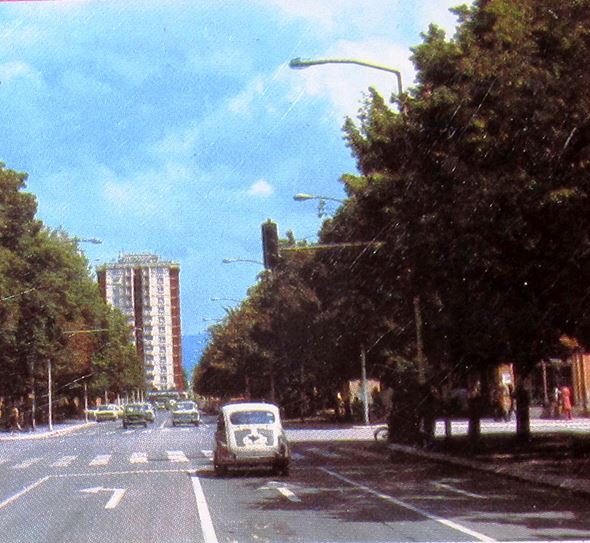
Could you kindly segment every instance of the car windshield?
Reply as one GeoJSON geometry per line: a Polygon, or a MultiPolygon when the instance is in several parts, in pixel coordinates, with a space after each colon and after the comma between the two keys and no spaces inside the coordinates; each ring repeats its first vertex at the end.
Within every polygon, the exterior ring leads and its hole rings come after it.
{"type": "Polygon", "coordinates": [[[197,407],[196,406],[193,402],[179,402],[175,405],[174,409],[177,410],[193,410],[197,407]]]}
{"type": "Polygon", "coordinates": [[[98,411],[112,411],[114,407],[103,405],[97,408],[98,411]]]}
{"type": "Polygon", "coordinates": [[[240,411],[231,413],[230,418],[231,423],[235,425],[256,424],[271,424],[275,422],[275,415],[270,411],[252,410],[250,411],[240,411]]]}
{"type": "Polygon", "coordinates": [[[125,408],[126,411],[142,411],[146,408],[140,404],[128,404],[125,408]]]}

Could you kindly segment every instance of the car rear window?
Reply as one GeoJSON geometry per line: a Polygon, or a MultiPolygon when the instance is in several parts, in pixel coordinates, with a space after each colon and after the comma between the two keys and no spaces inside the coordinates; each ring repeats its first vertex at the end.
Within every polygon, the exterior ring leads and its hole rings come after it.
{"type": "Polygon", "coordinates": [[[230,415],[230,422],[235,425],[250,424],[271,424],[275,422],[275,417],[273,413],[269,411],[261,411],[258,410],[254,411],[243,411],[235,412],[230,415]]]}
{"type": "Polygon", "coordinates": [[[195,404],[191,402],[178,402],[175,407],[175,409],[180,410],[191,410],[195,408],[195,404]]]}

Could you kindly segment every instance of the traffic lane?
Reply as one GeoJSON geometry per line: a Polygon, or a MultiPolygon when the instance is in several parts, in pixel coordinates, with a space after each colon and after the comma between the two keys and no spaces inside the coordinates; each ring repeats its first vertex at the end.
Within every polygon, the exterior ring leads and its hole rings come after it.
{"type": "Polygon", "coordinates": [[[143,543],[151,541],[169,543],[202,541],[202,530],[198,521],[192,484],[189,470],[167,470],[74,474],[49,477],[1,510],[2,528],[0,532],[0,541],[10,543],[41,541],[49,543],[84,542],[118,543],[122,541],[143,543]]]}
{"type": "Polygon", "coordinates": [[[297,462],[288,478],[277,478],[262,470],[243,470],[222,478],[214,476],[210,471],[196,474],[207,502],[215,532],[215,541],[255,541],[282,542],[353,541],[364,542],[387,541],[467,541],[478,539],[479,534],[436,518],[424,511],[393,500],[385,500],[381,496],[338,479],[322,468],[301,466],[297,462]]]}
{"type": "Polygon", "coordinates": [[[45,476],[79,471],[90,468],[105,471],[115,469],[143,468],[147,462],[158,467],[171,463],[185,467],[196,467],[208,462],[211,452],[213,435],[211,431],[203,427],[198,428],[176,428],[170,431],[123,430],[120,428],[94,435],[70,436],[7,444],[0,449],[0,502],[18,492],[33,482],[45,476]]]}
{"type": "MultiPolygon", "coordinates": [[[[485,533],[496,539],[525,539],[560,540],[565,538],[584,539],[590,537],[590,520],[586,512],[590,509],[590,500],[580,497],[574,497],[567,492],[485,472],[460,467],[401,454],[393,454],[390,460],[384,453],[380,462],[375,447],[365,443],[364,447],[360,444],[343,444],[331,445],[325,448],[333,457],[328,461],[316,458],[318,462],[348,478],[355,484],[365,485],[379,492],[396,497],[440,517],[449,519],[476,531],[485,533]],[[354,467],[354,458],[366,461],[354,467]]],[[[299,451],[307,454],[316,447],[300,446],[299,451]]]]}

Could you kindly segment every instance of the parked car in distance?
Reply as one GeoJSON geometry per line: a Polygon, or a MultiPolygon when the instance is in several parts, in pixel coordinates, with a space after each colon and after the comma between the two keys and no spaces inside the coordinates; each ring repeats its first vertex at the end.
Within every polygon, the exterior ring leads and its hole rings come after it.
{"type": "Polygon", "coordinates": [[[140,425],[147,427],[148,420],[148,416],[147,411],[144,404],[138,403],[132,403],[124,406],[122,418],[122,424],[125,429],[132,425],[140,425]]]}
{"type": "Polygon", "coordinates": [[[114,421],[118,420],[120,415],[120,411],[119,407],[113,404],[105,404],[97,407],[95,411],[95,418],[96,422],[109,421],[107,420],[114,421]]]}
{"type": "Polygon", "coordinates": [[[224,475],[229,468],[268,466],[276,473],[284,475],[289,474],[290,454],[289,445],[285,436],[281,421],[278,407],[274,404],[251,402],[230,404],[222,406],[218,419],[217,430],[215,435],[214,468],[217,475],[224,475]]]}
{"type": "Polygon", "coordinates": [[[154,422],[155,418],[155,412],[153,406],[149,403],[142,403],[143,408],[146,414],[146,417],[149,422],[154,422]]]}
{"type": "Polygon", "coordinates": [[[176,402],[171,412],[172,425],[175,426],[181,424],[189,424],[200,425],[200,414],[196,403],[192,401],[184,400],[176,402]]]}

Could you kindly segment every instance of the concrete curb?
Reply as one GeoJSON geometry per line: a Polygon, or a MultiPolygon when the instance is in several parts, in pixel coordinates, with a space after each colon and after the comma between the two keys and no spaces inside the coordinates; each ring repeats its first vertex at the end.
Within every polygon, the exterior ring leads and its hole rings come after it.
{"type": "Polygon", "coordinates": [[[90,421],[87,423],[83,423],[67,426],[69,427],[55,429],[51,432],[47,431],[37,433],[35,432],[29,432],[18,434],[4,436],[0,435],[0,441],[11,441],[34,440],[45,439],[69,434],[92,426],[98,424],[94,421],[90,421]]]}
{"type": "Polygon", "coordinates": [[[442,453],[433,452],[399,444],[387,444],[388,449],[393,452],[399,452],[428,459],[477,470],[532,483],[550,487],[557,488],[586,496],[590,496],[590,486],[588,482],[575,479],[545,474],[524,473],[510,466],[500,466],[496,464],[488,464],[480,461],[476,461],[449,455],[442,453]]]}

